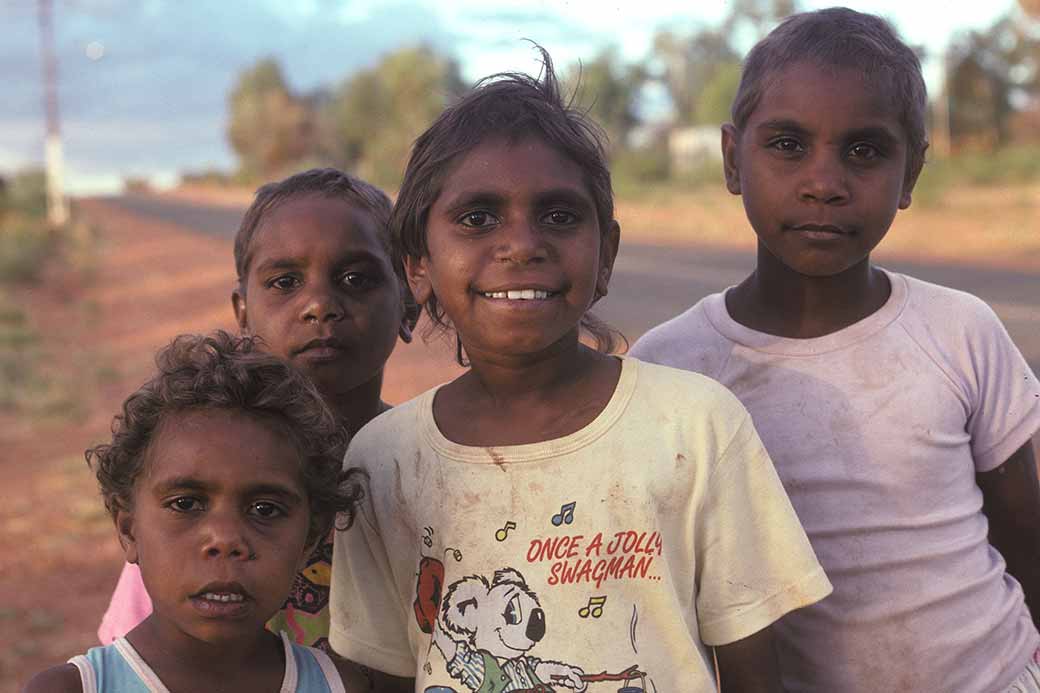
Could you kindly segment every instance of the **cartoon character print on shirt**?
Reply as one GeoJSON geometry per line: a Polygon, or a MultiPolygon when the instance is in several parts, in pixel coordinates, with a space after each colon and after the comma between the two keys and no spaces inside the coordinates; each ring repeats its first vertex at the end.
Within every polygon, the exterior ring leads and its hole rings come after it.
{"type": "Polygon", "coordinates": [[[433,642],[444,657],[449,674],[477,693],[499,693],[524,690],[551,690],[550,685],[557,685],[583,692],[587,686],[582,668],[560,662],[537,658],[528,654],[546,634],[545,614],[536,595],[527,585],[522,575],[514,569],[506,568],[496,571],[490,583],[483,575],[472,575],[452,583],[445,594],[440,611],[440,617],[434,625],[433,642]]]}
{"type": "MultiPolygon", "coordinates": [[[[435,531],[425,526],[418,569],[413,610],[419,630],[431,636],[424,672],[432,674],[430,657],[436,645],[448,674],[463,685],[463,693],[552,693],[565,690],[587,691],[590,683],[613,683],[612,689],[632,693],[656,690],[636,663],[614,673],[586,674],[580,666],[544,657],[536,648],[550,627],[541,600],[518,569],[508,566],[497,569],[490,578],[476,573],[446,584],[446,563],[426,553],[433,548],[435,531]]],[[[661,580],[651,569],[662,548],[661,535],[655,531],[594,532],[589,538],[579,532],[553,533],[525,540],[527,563],[550,563],[545,589],[585,585],[600,586],[613,580],[661,580]]],[[[592,596],[576,615],[580,619],[600,619],[607,596],[592,596]]],[[[572,524],[575,504],[570,502],[551,518],[551,526],[565,529],[572,524]]],[[[510,539],[509,532],[518,528],[514,521],[494,531],[494,539],[500,543],[510,539]]],[[[633,654],[637,654],[636,637],[638,610],[632,605],[631,637],[633,654]]],[[[448,685],[428,686],[423,693],[460,693],[448,685]]],[[[461,551],[449,547],[442,552],[445,559],[462,560],[461,551]]]]}

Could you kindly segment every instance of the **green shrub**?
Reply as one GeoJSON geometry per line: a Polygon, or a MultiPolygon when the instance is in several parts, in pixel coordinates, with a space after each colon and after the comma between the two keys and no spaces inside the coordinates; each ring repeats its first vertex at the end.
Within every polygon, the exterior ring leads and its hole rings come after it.
{"type": "Polygon", "coordinates": [[[57,252],[58,232],[50,231],[41,223],[22,220],[11,224],[6,228],[0,228],[0,284],[30,283],[38,280],[47,261],[57,252]]]}
{"type": "Polygon", "coordinates": [[[9,203],[12,210],[30,217],[41,218],[45,216],[47,208],[46,175],[42,169],[27,169],[16,173],[9,179],[8,192],[9,203]]]}

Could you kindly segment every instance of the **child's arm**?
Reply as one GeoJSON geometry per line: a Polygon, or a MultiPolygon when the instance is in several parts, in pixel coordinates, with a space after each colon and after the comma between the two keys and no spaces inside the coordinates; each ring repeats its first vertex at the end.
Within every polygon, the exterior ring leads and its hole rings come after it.
{"type": "Polygon", "coordinates": [[[1040,629],[1040,538],[1040,485],[1035,454],[1031,443],[1027,442],[996,469],[975,475],[983,496],[983,511],[989,522],[989,541],[1005,558],[1008,573],[1017,579],[1023,589],[1026,603],[1031,612],[1034,624],[1040,629]]]}
{"type": "Polygon", "coordinates": [[[23,689],[23,693],[82,693],[82,688],[79,670],[72,664],[65,664],[53,667],[38,673],[30,680],[23,689]]]}
{"type": "Polygon", "coordinates": [[[343,682],[346,693],[360,693],[364,691],[376,691],[380,693],[413,693],[415,685],[415,679],[410,677],[399,677],[383,673],[340,657],[333,653],[332,658],[343,682]]]}
{"type": "Polygon", "coordinates": [[[715,648],[719,677],[721,693],[782,693],[771,628],[767,627],[739,641],[715,648]]]}

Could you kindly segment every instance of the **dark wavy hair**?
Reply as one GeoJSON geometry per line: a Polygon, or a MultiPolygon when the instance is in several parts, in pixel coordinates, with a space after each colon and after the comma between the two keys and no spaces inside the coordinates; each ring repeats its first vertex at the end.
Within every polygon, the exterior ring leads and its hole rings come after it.
{"type": "Polygon", "coordinates": [[[907,171],[915,171],[923,165],[927,142],[926,130],[927,94],[919,59],[913,50],[901,40],[893,27],[881,17],[841,7],[830,8],[790,15],[751,49],[744,61],[741,78],[731,109],[732,122],[739,129],[743,129],[767,88],[778,73],[791,64],[804,61],[817,65],[856,69],[871,84],[889,93],[909,140],[907,171]]]}
{"type": "MultiPolygon", "coordinates": [[[[264,219],[287,201],[309,195],[316,195],[331,199],[341,199],[368,212],[375,221],[379,239],[384,250],[392,257],[391,242],[387,231],[392,205],[391,200],[381,189],[355,176],[334,168],[316,168],[294,174],[280,181],[268,183],[258,188],[252,202],[245,212],[234,240],[234,258],[240,292],[245,292],[248,273],[252,258],[252,246],[253,240],[264,219]]],[[[419,310],[406,281],[398,274],[405,313],[413,327],[418,318],[419,310]]]]}
{"type": "Polygon", "coordinates": [[[148,450],[167,417],[175,414],[210,409],[239,411],[273,424],[285,433],[302,456],[301,477],[309,502],[311,516],[308,537],[308,545],[323,537],[335,523],[337,513],[342,513],[345,528],[351,525],[363,494],[360,470],[343,470],[341,459],[348,437],[309,380],[286,363],[257,349],[255,338],[233,336],[220,330],[209,336],[180,335],[156,355],[157,374],[127,398],[112,424],[112,441],[86,450],[85,457],[96,475],[106,507],[113,518],[118,510],[131,511],[133,487],[145,468],[148,450]]]}
{"type": "MultiPolygon", "coordinates": [[[[426,230],[430,210],[440,194],[446,179],[462,157],[484,142],[495,137],[505,137],[513,143],[533,134],[579,165],[593,199],[601,232],[606,236],[614,219],[614,201],[605,145],[606,135],[600,126],[564,99],[550,56],[543,48],[535,44],[543,63],[538,77],[512,72],[494,74],[482,79],[458,102],[444,110],[433,123],[414,143],[398,196],[390,217],[389,228],[395,270],[404,276],[404,258],[428,257],[426,230]]],[[[590,313],[586,313],[580,325],[593,339],[597,349],[609,352],[625,340],[623,336],[590,313]]],[[[434,296],[424,305],[434,327],[451,328],[443,310],[434,296]]],[[[457,342],[459,364],[465,365],[461,342],[457,342]]]]}

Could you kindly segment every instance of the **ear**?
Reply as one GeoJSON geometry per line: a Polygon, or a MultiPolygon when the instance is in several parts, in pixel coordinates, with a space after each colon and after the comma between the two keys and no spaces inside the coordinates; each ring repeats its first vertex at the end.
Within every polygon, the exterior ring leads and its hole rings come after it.
{"type": "Polygon", "coordinates": [[[899,202],[899,209],[906,209],[910,207],[912,200],[912,192],[921,173],[925,162],[925,154],[929,145],[925,143],[924,147],[919,156],[913,164],[908,170],[906,174],[899,202]]]}
{"type": "Polygon", "coordinates": [[[405,274],[409,287],[418,306],[424,306],[433,295],[432,286],[429,276],[429,258],[425,256],[421,257],[406,256],[403,261],[405,274]]]}
{"type": "Polygon", "coordinates": [[[139,557],[133,530],[133,512],[120,509],[116,513],[114,520],[118,536],[119,541],[124,551],[126,562],[136,564],[139,557]]]}
{"type": "Polygon", "coordinates": [[[595,290],[596,300],[607,295],[609,282],[619,248],[621,230],[619,224],[616,220],[612,220],[607,233],[602,236],[600,255],[600,263],[595,290]]]}
{"type": "Polygon", "coordinates": [[[725,183],[728,191],[736,196],[741,194],[739,162],[739,133],[734,125],[727,123],[721,127],[721,144],[725,183]]]}
{"type": "Polygon", "coordinates": [[[525,580],[521,573],[517,570],[512,568],[506,568],[495,571],[492,581],[492,586],[496,586],[507,583],[520,585],[526,589],[527,585],[525,580]]]}
{"type": "Polygon", "coordinates": [[[249,334],[249,329],[247,312],[245,296],[240,288],[235,288],[231,295],[231,301],[236,321],[239,327],[240,333],[244,335],[249,334]]]}

